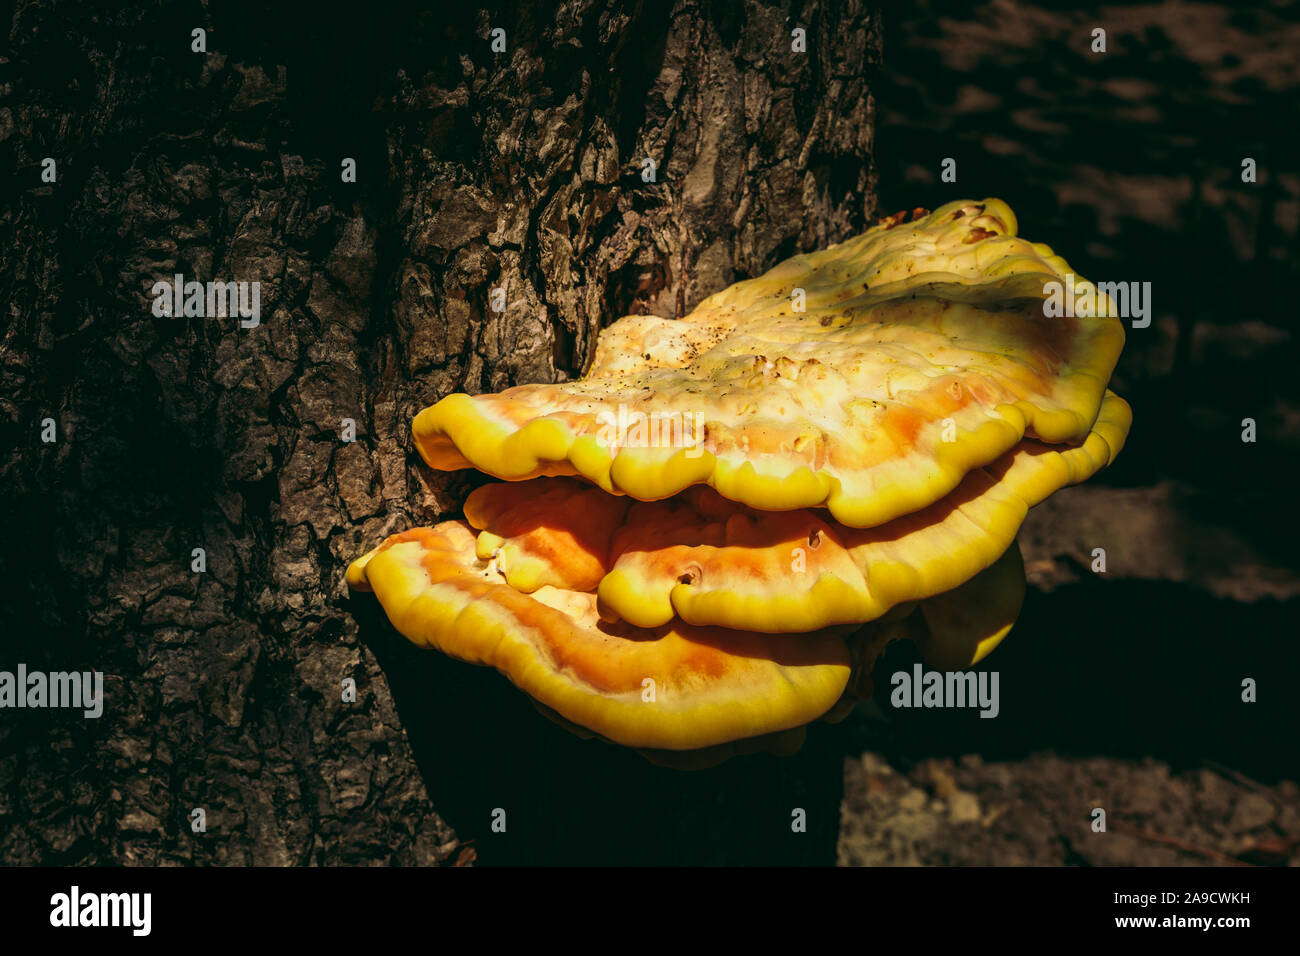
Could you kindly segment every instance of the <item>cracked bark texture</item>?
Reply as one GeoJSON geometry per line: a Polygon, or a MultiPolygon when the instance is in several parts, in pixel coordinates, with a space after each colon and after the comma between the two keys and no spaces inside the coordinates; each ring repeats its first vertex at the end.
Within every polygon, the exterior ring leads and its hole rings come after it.
{"type": "Polygon", "coordinates": [[[877,12],[851,0],[606,5],[581,1],[432,13],[390,7],[348,20],[302,20],[255,3],[153,3],[110,14],[89,2],[18,3],[0,63],[0,157],[16,190],[0,212],[0,288],[7,311],[0,339],[0,430],[5,440],[0,668],[105,671],[105,712],[0,711],[0,860],[9,863],[251,864],[497,862],[833,862],[842,782],[836,730],[818,726],[798,759],[748,758],[696,775],[665,771],[614,747],[572,737],[543,719],[499,675],[417,651],[395,634],[369,597],[349,598],[341,578],[347,562],[391,532],[455,514],[473,478],[431,474],[412,451],[408,424],[417,410],[454,390],[474,392],[580,375],[601,327],[630,311],[680,316],[713,290],[863,229],[875,214],[870,79],[880,45],[877,12]],[[189,280],[260,281],[262,324],[243,330],[234,319],[153,316],[150,287],[178,272],[189,280]],[[357,159],[358,183],[340,182],[342,158],[357,159]],[[488,309],[489,289],[506,288],[505,313],[488,309]],[[807,54],[790,52],[793,28],[807,29],[807,54]],[[43,157],[57,161],[57,183],[39,181],[43,157]],[[193,28],[207,29],[207,53],[190,51],[193,28]],[[207,572],[191,572],[191,549],[206,549],[207,572]],[[507,52],[491,52],[491,28],[505,29],[507,52]],[[808,811],[808,833],[792,832],[793,809],[808,811]],[[191,832],[192,809],[206,810],[206,833],[191,832]],[[55,444],[39,438],[45,417],[58,423],[55,444]],[[355,704],[340,698],[347,677],[358,683],[355,704]],[[356,420],[357,441],[340,440],[346,418],[356,420]],[[506,810],[506,833],[491,830],[495,809],[506,810]],[[655,182],[643,182],[644,158],[656,163],[655,182]]]}

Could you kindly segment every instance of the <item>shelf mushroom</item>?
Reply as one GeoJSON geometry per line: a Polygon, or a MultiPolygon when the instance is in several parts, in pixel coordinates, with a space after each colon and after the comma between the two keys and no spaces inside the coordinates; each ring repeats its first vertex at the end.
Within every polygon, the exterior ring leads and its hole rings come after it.
{"type": "Polygon", "coordinates": [[[479,487],[465,501],[465,519],[396,534],[348,567],[349,586],[374,591],[395,627],[415,643],[500,670],[555,720],[668,761],[689,753],[703,766],[739,752],[797,747],[804,724],[838,714],[870,688],[870,666],[891,639],[911,638],[932,666],[954,670],[978,662],[1007,634],[1024,598],[1024,573],[1014,538],[1029,509],[1065,485],[1085,481],[1119,454],[1132,420],[1128,404],[1106,388],[1125,336],[1116,316],[1047,318],[1044,284],[1071,271],[1049,247],[1017,238],[1015,217],[1003,202],[953,202],[908,224],[894,216],[856,239],[787,262],[711,297],[683,320],[628,316],[603,331],[589,375],[576,382],[515,387],[496,395],[451,395],[416,416],[413,435],[423,460],[436,469],[476,468],[505,481],[479,487]]]}
{"type": "Polygon", "coordinates": [[[852,628],[829,629],[776,644],[763,635],[719,628],[698,628],[678,621],[652,630],[599,620],[595,594],[546,584],[527,595],[504,583],[493,561],[476,558],[476,535],[465,522],[452,521],[395,535],[349,568],[349,584],[374,591],[395,627],[415,643],[444,651],[463,660],[495,666],[528,694],[564,718],[618,743],[642,749],[693,750],[799,727],[819,718],[838,701],[850,677],[850,657],[844,638],[852,628]]]}
{"type": "Polygon", "coordinates": [[[578,382],[519,386],[491,395],[452,394],[417,415],[413,427],[417,449],[432,468],[475,468],[508,481],[547,475],[580,475],[609,492],[655,501],[704,482],[729,499],[766,511],[826,506],[836,521],[865,528],[917,510],[950,493],[970,469],[992,462],[1026,435],[1051,443],[1081,442],[1094,421],[1125,336],[1116,316],[1045,318],[1044,282],[1062,280],[1071,268],[1048,247],[1015,237],[1016,219],[1004,202],[953,202],[911,224],[883,224],[845,243],[785,261],[760,277],[739,283],[707,299],[682,320],[637,316],[620,319],[601,334],[591,370],[578,382]]]}

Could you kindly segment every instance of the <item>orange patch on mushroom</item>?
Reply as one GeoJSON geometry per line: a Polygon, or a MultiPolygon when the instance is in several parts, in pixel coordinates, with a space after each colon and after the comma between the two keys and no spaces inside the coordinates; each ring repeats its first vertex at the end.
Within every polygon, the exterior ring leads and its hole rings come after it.
{"type": "Polygon", "coordinates": [[[444,523],[395,535],[349,568],[349,579],[373,590],[395,627],[414,642],[467,661],[494,666],[538,701],[565,717],[607,738],[630,746],[669,750],[690,750],[797,728],[829,710],[842,694],[852,667],[842,629],[830,629],[775,646],[761,635],[718,628],[697,628],[678,623],[651,630],[600,621],[592,594],[547,586],[527,595],[506,584],[492,563],[475,558],[475,533],[465,522],[444,523]]]}

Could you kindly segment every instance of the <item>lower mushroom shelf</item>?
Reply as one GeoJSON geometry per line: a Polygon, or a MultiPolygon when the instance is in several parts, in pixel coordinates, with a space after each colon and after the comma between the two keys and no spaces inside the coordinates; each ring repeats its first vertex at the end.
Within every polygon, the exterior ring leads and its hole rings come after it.
{"type": "Polygon", "coordinates": [[[892,615],[857,629],[846,625],[798,635],[772,635],[674,622],[651,630],[599,617],[596,594],[544,585],[528,595],[507,584],[494,559],[475,555],[476,534],[466,522],[452,521],[395,535],[348,568],[348,581],[357,590],[373,590],[393,625],[414,643],[499,670],[561,724],[643,751],[653,761],[686,768],[711,766],[737,754],[759,751],[791,753],[803,742],[802,728],[813,720],[839,718],[854,701],[870,693],[869,669],[889,641],[909,637],[944,661],[969,664],[986,654],[1010,628],[1023,596],[1023,569],[1014,546],[990,569],[933,602],[900,607],[892,615]]]}

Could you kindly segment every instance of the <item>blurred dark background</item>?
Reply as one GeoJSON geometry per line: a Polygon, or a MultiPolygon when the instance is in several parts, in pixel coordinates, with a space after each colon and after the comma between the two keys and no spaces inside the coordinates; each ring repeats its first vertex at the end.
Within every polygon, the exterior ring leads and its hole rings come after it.
{"type": "Polygon", "coordinates": [[[1224,515],[1278,559],[1283,558],[1275,490],[1285,484],[1300,436],[1298,354],[1287,295],[1300,277],[1300,175],[1294,164],[1300,125],[1300,5],[1183,3],[1044,5],[999,0],[991,3],[920,2],[886,7],[883,69],[878,84],[877,150],[882,210],[936,204],[967,191],[1012,198],[1026,236],[1052,245],[1081,274],[1097,280],[1151,281],[1155,310],[1151,328],[1131,331],[1113,386],[1141,410],[1119,475],[1132,483],[1176,478],[1233,498],[1224,515]],[[1241,418],[1256,418],[1261,438],[1255,447],[1240,447],[1241,418]],[[958,184],[939,182],[941,157],[958,160],[958,184]],[[1092,29],[1106,30],[1107,53],[1090,52],[1092,29]],[[1242,183],[1242,159],[1256,160],[1258,182],[1242,183]]]}
{"type": "MultiPolygon", "coordinates": [[[[1300,274],[1300,136],[1300,4],[1164,3],[1090,4],[922,2],[887,6],[876,137],[881,210],[937,205],[958,194],[996,195],[1013,204],[1024,236],[1050,245],[1088,279],[1152,283],[1151,327],[1132,329],[1111,387],[1131,402],[1136,417],[1126,448],[1111,469],[1035,508],[1020,538],[1032,587],[1022,619],[985,667],[1000,671],[1005,707],[998,720],[954,719],[945,712],[874,711],[856,725],[858,746],[887,755],[850,765],[842,862],[1165,863],[1281,862],[1296,855],[1298,749],[1288,738],[1299,723],[1300,559],[1297,554],[1296,464],[1300,461],[1300,388],[1294,293],[1300,274]],[[957,825],[947,793],[953,780],[977,797],[982,817],[957,825]],[[1116,829],[1104,841],[1089,831],[1083,805],[1108,807],[1116,829]],[[957,184],[940,182],[940,161],[957,159],[957,184]],[[1259,682],[1259,703],[1241,702],[1241,680],[1259,682]],[[1106,549],[1107,572],[1092,574],[1092,550],[1106,549]],[[1242,182],[1242,159],[1256,160],[1257,183],[1242,182]],[[1091,52],[1093,29],[1106,30],[1106,54],[1091,52]],[[1243,418],[1257,422],[1257,442],[1242,443],[1243,418]],[[917,807],[900,813],[897,800],[915,790],[917,807]]],[[[877,671],[878,679],[916,659],[909,648],[895,646],[877,671]]]]}

